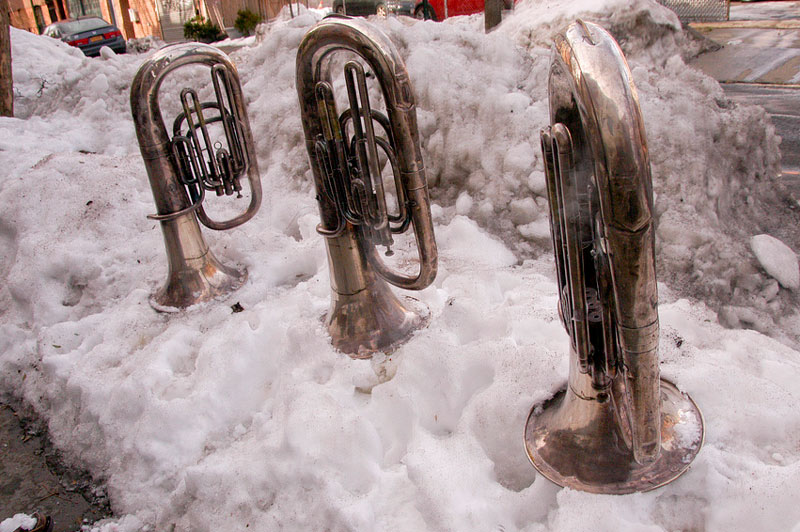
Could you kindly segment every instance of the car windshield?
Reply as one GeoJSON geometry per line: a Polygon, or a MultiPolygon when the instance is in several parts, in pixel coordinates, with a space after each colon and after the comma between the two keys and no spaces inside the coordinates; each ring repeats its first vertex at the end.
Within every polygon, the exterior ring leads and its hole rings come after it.
{"type": "Polygon", "coordinates": [[[61,32],[66,35],[76,34],[108,26],[110,25],[103,20],[98,18],[87,18],[63,23],[59,25],[61,32]]]}

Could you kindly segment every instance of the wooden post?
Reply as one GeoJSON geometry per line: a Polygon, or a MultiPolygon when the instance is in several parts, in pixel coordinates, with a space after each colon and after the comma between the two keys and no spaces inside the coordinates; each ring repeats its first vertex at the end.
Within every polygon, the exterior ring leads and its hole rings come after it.
{"type": "Polygon", "coordinates": [[[488,33],[503,20],[501,11],[503,6],[503,0],[484,0],[485,33],[488,33]]]}
{"type": "Polygon", "coordinates": [[[11,57],[10,28],[10,8],[8,0],[0,0],[0,116],[13,116],[13,87],[11,57]]]}

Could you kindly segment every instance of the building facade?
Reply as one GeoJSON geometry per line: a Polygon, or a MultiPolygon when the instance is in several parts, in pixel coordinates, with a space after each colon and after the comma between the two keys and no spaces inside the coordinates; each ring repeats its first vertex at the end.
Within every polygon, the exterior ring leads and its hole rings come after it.
{"type": "Polygon", "coordinates": [[[6,0],[0,4],[7,3],[7,7],[9,14],[10,24],[14,27],[37,33],[41,33],[45,26],[55,21],[67,18],[68,9],[66,4],[66,0],[6,0]]]}
{"type": "Polygon", "coordinates": [[[272,19],[289,0],[0,0],[0,6],[7,2],[12,26],[35,33],[41,34],[45,27],[55,21],[84,16],[97,16],[116,25],[127,39],[139,38],[151,36],[170,42],[183,40],[183,24],[194,16],[199,15],[212,20],[224,29],[231,29],[239,10],[246,9],[258,14],[265,20],[272,19]]]}

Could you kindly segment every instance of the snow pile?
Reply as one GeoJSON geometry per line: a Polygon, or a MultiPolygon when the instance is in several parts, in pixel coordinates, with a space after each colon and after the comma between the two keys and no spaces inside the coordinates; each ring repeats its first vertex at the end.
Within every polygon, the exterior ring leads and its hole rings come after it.
{"type": "MultiPolygon", "coordinates": [[[[136,139],[131,127],[129,97],[130,83],[142,59],[134,54],[114,56],[107,60],[87,58],[76,48],[55,39],[33,35],[11,27],[12,39],[12,64],[15,98],[14,105],[15,117],[28,121],[25,131],[45,140],[53,150],[77,150],[115,154],[131,153],[136,146],[136,139]],[[87,125],[91,126],[76,131],[76,126],[87,125]]],[[[0,144],[5,150],[15,139],[15,125],[9,124],[0,139],[0,144]]]]}
{"type": "MultiPolygon", "coordinates": [[[[532,53],[551,42],[552,34],[579,17],[598,22],[615,35],[624,50],[637,85],[648,138],[656,199],[657,247],[659,278],[674,285],[683,295],[702,299],[712,306],[733,305],[752,307],[756,320],[744,324],[796,344],[800,337],[800,317],[796,311],[800,298],[786,290],[773,293],[773,279],[762,274],[747,244],[751,235],[776,230],[795,250],[800,249],[800,234],[787,228],[781,230],[782,219],[794,219],[788,227],[796,226],[796,215],[784,205],[779,195],[777,138],[763,109],[732,104],[715,81],[685,65],[684,59],[692,57],[702,45],[681,31],[679,22],[672,11],[650,2],[621,0],[590,6],[583,3],[522,2],[518,10],[500,29],[532,53]]],[[[532,234],[542,240],[548,234],[541,226],[532,234]]],[[[511,213],[500,212],[500,219],[513,220],[513,199],[511,213]]],[[[528,238],[525,225],[516,225],[521,235],[528,238]]],[[[542,170],[537,152],[536,175],[542,170]]],[[[529,192],[544,194],[541,186],[529,192]]],[[[547,218],[541,208],[537,218],[547,218]]],[[[512,235],[503,235],[504,240],[511,240],[512,235]]],[[[522,198],[529,196],[523,188],[522,198]]]]}
{"type": "MultiPolygon", "coordinates": [[[[600,4],[585,2],[520,2],[515,13],[490,35],[482,34],[480,17],[457,18],[445,25],[394,18],[379,22],[404,57],[417,98],[420,133],[431,195],[444,209],[445,220],[457,214],[467,215],[507,243],[522,261],[550,251],[546,190],[539,144],[539,129],[549,122],[546,92],[552,34],[577,17],[597,21],[617,35],[628,58],[639,92],[648,137],[656,196],[657,252],[660,278],[675,284],[684,296],[702,299],[716,309],[724,305],[754,306],[756,320],[746,324],[790,342],[800,341],[799,296],[783,290],[766,300],[760,295],[771,291],[772,279],[762,273],[747,244],[752,235],[779,229],[781,217],[794,216],[778,197],[778,137],[762,108],[736,105],[726,98],[716,81],[686,66],[683,57],[691,57],[700,45],[683,33],[673,12],[648,1],[616,0],[600,4]]],[[[279,160],[282,185],[311,189],[294,94],[293,52],[315,15],[306,14],[286,24],[267,25],[262,30],[263,45],[238,57],[248,68],[242,72],[248,84],[259,87],[274,86],[280,94],[257,92],[251,108],[260,151],[273,164],[279,160]]],[[[796,249],[800,249],[800,234],[786,230],[781,236],[796,249]]]]}
{"type": "MultiPolygon", "coordinates": [[[[222,262],[247,265],[250,280],[230,298],[171,315],[155,314],[146,300],[167,274],[159,224],[145,218],[154,206],[130,120],[127,87],[144,55],[85,60],[58,43],[13,32],[15,73],[25,118],[0,119],[0,163],[7,173],[0,185],[0,393],[23,399],[47,420],[54,443],[106,486],[118,519],[86,528],[105,532],[149,530],[492,530],[791,529],[800,519],[794,496],[800,489],[800,416],[797,411],[800,352],[755,331],[722,329],[714,312],[726,292],[743,302],[725,324],[766,323],[760,302],[746,298],[769,283],[771,312],[795,296],[762,273],[747,246],[754,231],[738,241],[733,233],[764,222],[756,207],[767,196],[749,180],[769,181],[778,152],[762,111],[728,104],[714,82],[683,67],[679,30],[656,4],[611,2],[589,7],[574,3],[526,4],[496,32],[483,36],[477,16],[439,24],[398,19],[377,21],[404,54],[420,106],[419,122],[432,193],[440,266],[435,284],[415,295],[431,309],[431,323],[395,352],[356,362],[332,349],[321,319],[330,302],[328,273],[294,88],[295,48],[318,15],[310,13],[266,25],[258,44],[236,53],[257,146],[266,201],[257,217],[237,229],[205,236],[222,262]],[[566,379],[568,339],[558,318],[537,132],[547,120],[548,27],[591,9],[632,28],[657,23],[656,40],[631,49],[631,63],[642,100],[658,193],[662,372],[694,397],[706,416],[707,444],[686,476],[663,489],[627,497],[602,497],[560,489],[537,475],[522,450],[522,430],[531,405],[550,397],[566,379]],[[744,268],[749,284],[707,292],[706,287],[738,278],[744,268]],[[524,42],[518,29],[541,28],[541,41],[524,42]],[[35,72],[53,79],[37,96],[35,72]],[[730,228],[734,211],[756,214],[730,228]],[[710,296],[709,307],[683,297],[687,294],[710,296]]],[[[775,335],[797,336],[791,322],[775,335]]],[[[164,85],[173,92],[185,79],[164,85]]]]}
{"type": "MultiPolygon", "coordinates": [[[[741,323],[789,342],[800,343],[800,295],[783,290],[772,295],[772,279],[763,273],[747,244],[751,236],[769,231],[795,249],[800,249],[800,235],[777,220],[793,214],[778,197],[778,139],[763,109],[731,103],[714,80],[686,66],[684,59],[694,56],[702,45],[685,34],[673,12],[649,0],[609,0],[603,3],[526,0],[493,34],[483,35],[481,16],[457,17],[443,24],[399,18],[375,20],[395,43],[406,62],[417,99],[421,141],[432,197],[443,208],[446,220],[457,214],[467,215],[508,244],[521,261],[550,253],[547,203],[538,132],[548,122],[547,81],[552,35],[578,17],[600,23],[616,36],[626,54],[637,84],[648,137],[655,189],[659,278],[678,287],[682,295],[705,301],[717,311],[724,306],[751,307],[755,318],[741,323]]],[[[286,11],[276,21],[258,26],[258,46],[235,52],[234,61],[239,65],[263,173],[268,183],[310,192],[311,186],[296,99],[294,64],[297,44],[321,13],[300,7],[300,15],[291,19],[286,11]]],[[[60,140],[75,115],[95,124],[73,141],[84,151],[121,155],[137,151],[130,123],[127,87],[143,57],[130,55],[103,62],[78,57],[72,48],[57,42],[58,53],[70,58],[69,67],[25,64],[22,70],[42,72],[35,80],[22,75],[22,118],[34,113],[48,119],[36,133],[60,140]]],[[[176,95],[192,74],[186,70],[165,83],[162,93],[176,95]]]]}

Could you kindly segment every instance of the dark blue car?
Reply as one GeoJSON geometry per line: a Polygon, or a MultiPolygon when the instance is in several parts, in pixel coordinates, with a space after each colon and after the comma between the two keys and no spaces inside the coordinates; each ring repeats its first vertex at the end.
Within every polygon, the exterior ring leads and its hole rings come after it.
{"type": "Polygon", "coordinates": [[[107,46],[117,53],[126,53],[126,42],[118,28],[97,17],[82,17],[77,19],[71,19],[55,22],[45,28],[44,35],[59,39],[82,50],[86,56],[99,56],[101,47],[107,46]]]}
{"type": "Polygon", "coordinates": [[[344,14],[352,16],[360,15],[365,16],[373,15],[386,16],[390,14],[413,16],[414,0],[334,0],[332,4],[332,8],[335,13],[344,14]]]}

